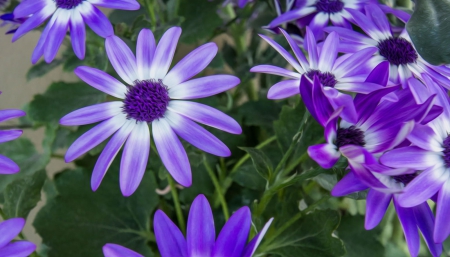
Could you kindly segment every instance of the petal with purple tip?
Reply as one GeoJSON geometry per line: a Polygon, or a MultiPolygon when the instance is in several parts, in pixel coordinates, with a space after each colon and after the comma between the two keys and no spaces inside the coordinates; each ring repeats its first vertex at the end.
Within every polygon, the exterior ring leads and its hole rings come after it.
{"type": "Polygon", "coordinates": [[[150,71],[150,78],[155,79],[162,79],[165,77],[170,66],[174,55],[177,44],[181,34],[181,27],[173,27],[168,29],[161,38],[156,48],[150,71]]]}
{"type": "Polygon", "coordinates": [[[426,126],[419,124],[415,124],[414,128],[411,132],[407,137],[408,140],[415,145],[423,149],[435,152],[440,152],[444,150],[444,149],[441,145],[440,138],[433,130],[433,129],[428,126],[426,126]]]}
{"type": "Polygon", "coordinates": [[[189,256],[211,256],[215,241],[215,233],[214,220],[211,208],[208,201],[204,195],[201,194],[196,197],[191,206],[189,213],[187,229],[187,248],[189,256]]]}
{"type": "Polygon", "coordinates": [[[20,171],[20,169],[18,165],[13,161],[7,157],[0,155],[0,174],[14,174],[20,171]]]}
{"type": "Polygon", "coordinates": [[[160,253],[162,257],[172,257],[176,256],[179,257],[188,257],[187,250],[187,245],[186,241],[181,232],[178,228],[167,216],[163,211],[157,210],[154,217],[154,228],[156,240],[158,247],[160,253]]]}
{"type": "Polygon", "coordinates": [[[300,63],[300,64],[305,71],[309,70],[309,64],[305,56],[302,51],[299,47],[297,42],[284,30],[281,28],[278,29],[281,31],[288,42],[296,57],[300,63]]]}
{"type": "Polygon", "coordinates": [[[339,37],[337,33],[335,32],[331,32],[327,37],[322,47],[322,50],[319,57],[318,65],[318,69],[322,71],[323,72],[329,72],[331,71],[336,59],[337,55],[337,48],[339,44],[339,37]]]}
{"type": "Polygon", "coordinates": [[[420,244],[420,239],[417,226],[415,223],[415,218],[412,209],[408,208],[402,208],[394,199],[394,204],[398,217],[400,221],[410,253],[413,256],[417,256],[419,252],[420,244]]]}
{"type": "Polygon", "coordinates": [[[11,218],[0,223],[0,235],[2,235],[0,238],[0,249],[2,248],[12,241],[22,230],[25,224],[25,220],[22,218],[11,218]]]}
{"type": "Polygon", "coordinates": [[[303,8],[298,8],[298,9],[286,12],[284,14],[280,15],[269,24],[268,27],[273,28],[277,27],[282,24],[291,21],[304,17],[316,11],[316,7],[305,7],[303,8]]]}
{"type": "Polygon", "coordinates": [[[36,64],[39,59],[44,55],[44,51],[46,42],[48,36],[48,32],[55,22],[57,18],[57,16],[55,15],[53,15],[50,20],[47,24],[42,32],[41,36],[40,36],[37,44],[34,50],[33,51],[31,59],[32,64],[36,64]]]}
{"type": "Polygon", "coordinates": [[[136,52],[137,72],[140,80],[151,79],[150,74],[150,70],[152,61],[155,53],[156,45],[154,35],[150,29],[142,29],[139,34],[137,42],[136,52]]]}
{"type": "Polygon", "coordinates": [[[86,45],[85,47],[86,37],[85,25],[81,14],[75,8],[72,12],[72,14],[69,25],[70,25],[70,34],[72,43],[72,47],[74,51],[74,52],[79,59],[84,59],[85,55],[86,45]]]}
{"type": "Polygon", "coordinates": [[[388,38],[392,36],[391,26],[383,11],[380,8],[378,4],[370,4],[365,6],[365,8],[366,14],[370,15],[374,24],[378,27],[379,31],[383,34],[385,38],[388,38]]]}
{"type": "Polygon", "coordinates": [[[114,31],[112,25],[108,19],[98,8],[94,6],[90,3],[84,0],[78,7],[84,21],[95,33],[104,38],[114,35],[114,31]]]}
{"type": "Polygon", "coordinates": [[[325,28],[328,24],[330,20],[330,14],[324,12],[320,12],[316,14],[309,24],[309,27],[314,34],[315,38],[319,39],[323,39],[324,35],[323,28],[325,28]]]}
{"type": "Polygon", "coordinates": [[[433,238],[433,234],[435,223],[434,216],[428,204],[429,203],[424,203],[412,208],[413,210],[417,225],[419,228],[432,255],[435,257],[441,256],[442,250],[442,244],[434,242],[436,241],[433,238]]]}
{"type": "Polygon", "coordinates": [[[129,85],[133,85],[134,81],[138,79],[137,73],[136,60],[135,56],[130,49],[119,37],[115,36],[111,36],[106,39],[105,44],[106,51],[111,64],[122,79],[129,85]]]}
{"type": "Polygon", "coordinates": [[[339,150],[338,152],[335,145],[329,144],[319,144],[317,145],[309,146],[307,150],[309,156],[315,161],[323,168],[328,169],[333,167],[338,160],[340,156],[339,150]]]}
{"type": "Polygon", "coordinates": [[[298,73],[287,70],[286,69],[270,65],[259,65],[250,69],[250,72],[253,72],[271,74],[281,76],[293,79],[298,79],[302,76],[298,73]]]}
{"type": "Polygon", "coordinates": [[[74,71],[77,76],[86,83],[95,88],[101,91],[117,98],[124,99],[127,92],[127,87],[120,82],[119,81],[103,71],[93,68],[85,66],[79,66],[74,71]]]}
{"type": "Polygon", "coordinates": [[[389,205],[393,195],[384,193],[371,189],[368,193],[366,201],[367,201],[366,209],[365,226],[365,230],[371,230],[379,224],[383,217],[389,205]]]}
{"type": "Polygon", "coordinates": [[[98,6],[105,8],[117,9],[124,10],[137,10],[140,8],[140,4],[135,0],[116,0],[112,1],[108,0],[87,0],[91,3],[98,6]]]}
{"type": "Polygon", "coordinates": [[[2,248],[1,249],[0,253],[0,257],[17,257],[28,256],[34,252],[36,248],[36,246],[34,243],[26,241],[16,241],[9,244],[2,248]]]}
{"type": "Polygon", "coordinates": [[[22,1],[14,10],[14,18],[24,18],[30,16],[46,7],[47,6],[49,2],[45,0],[36,0],[32,1],[22,1]]]}
{"type": "Polygon", "coordinates": [[[332,106],[331,105],[329,100],[323,91],[322,86],[318,77],[314,75],[314,79],[312,87],[312,98],[313,104],[317,118],[317,121],[323,126],[325,125],[330,117],[334,111],[332,106]]]}
{"type": "Polygon", "coordinates": [[[360,179],[359,178],[355,176],[354,172],[351,171],[341,179],[334,187],[331,192],[331,195],[337,197],[344,196],[353,193],[365,190],[369,187],[366,184],[362,183],[360,179]]]}
{"type": "Polygon", "coordinates": [[[308,53],[309,53],[309,57],[310,69],[318,69],[319,60],[319,56],[317,51],[317,47],[316,40],[313,33],[308,26],[307,28],[306,26],[306,39],[305,41],[306,47],[305,47],[308,53]]]}
{"type": "Polygon", "coordinates": [[[214,75],[190,80],[177,85],[169,89],[169,95],[171,99],[193,99],[202,98],[214,95],[228,90],[234,87],[240,83],[239,78],[229,75],[214,75]]]}
{"type": "Polygon", "coordinates": [[[442,243],[450,234],[450,216],[448,215],[450,211],[450,180],[447,180],[439,191],[438,195],[436,215],[436,222],[434,232],[434,241],[437,243],[442,243]]]}
{"type": "Polygon", "coordinates": [[[105,244],[102,249],[105,257],[143,257],[143,256],[129,249],[119,245],[115,244],[107,243],[109,244],[105,244]]]}
{"type": "Polygon", "coordinates": [[[296,59],[287,51],[280,45],[272,39],[264,35],[259,34],[261,35],[259,36],[263,39],[277,51],[288,63],[294,67],[294,69],[301,73],[305,72],[296,59]]]}
{"type": "Polygon", "coordinates": [[[59,122],[61,125],[70,126],[84,125],[94,123],[105,120],[114,116],[122,112],[123,103],[119,101],[114,101],[112,102],[108,102],[94,105],[82,108],[72,112],[64,116],[59,122]]]}
{"type": "Polygon", "coordinates": [[[23,134],[22,130],[5,130],[1,131],[0,129],[0,143],[7,142],[15,139],[19,137],[23,134]]]}
{"type": "Polygon", "coordinates": [[[44,50],[44,58],[47,63],[50,63],[55,57],[66,35],[69,26],[69,22],[71,15],[71,11],[62,8],[58,8],[56,12],[52,15],[57,16],[57,18],[54,23],[51,27],[48,33],[44,50]]]}
{"type": "Polygon", "coordinates": [[[267,98],[270,99],[274,100],[283,99],[299,94],[300,82],[299,80],[284,80],[282,81],[277,83],[270,88],[267,95],[267,98]]]}
{"type": "Polygon", "coordinates": [[[39,11],[35,13],[22,24],[20,26],[14,34],[12,38],[12,42],[14,42],[24,35],[28,32],[42,24],[42,23],[56,11],[56,5],[50,5],[46,4],[44,8],[40,9],[39,11]]]}
{"type": "Polygon", "coordinates": [[[261,230],[249,243],[244,250],[242,257],[252,257],[263,238],[270,226],[273,220],[273,218],[271,218],[264,226],[261,230]]]}
{"type": "Polygon", "coordinates": [[[0,122],[3,122],[12,119],[24,116],[27,114],[25,112],[21,110],[11,109],[6,109],[4,110],[0,110],[0,122]]]}
{"type": "MultiPolygon", "coordinates": [[[[371,37],[376,40],[378,41],[386,38],[378,29],[373,22],[369,19],[362,13],[360,11],[347,8],[346,10],[351,13],[352,16],[355,21],[359,27],[371,37]]],[[[385,18],[384,14],[383,17],[378,17],[381,18],[385,18]]]]}
{"type": "Polygon", "coordinates": [[[415,146],[411,146],[409,147],[404,147],[395,149],[387,152],[380,157],[380,162],[385,165],[396,168],[400,168],[404,167],[409,168],[414,168],[419,170],[426,169],[442,162],[442,158],[436,153],[425,150],[415,146]]]}
{"type": "MultiPolygon", "coordinates": [[[[333,74],[335,74],[338,78],[342,78],[344,77],[351,72],[367,62],[371,57],[378,49],[374,47],[369,47],[364,49],[363,49],[351,55],[339,64],[340,65],[335,64],[333,68],[333,74]]],[[[380,72],[377,71],[377,75],[385,75],[381,72],[387,73],[388,69],[388,66],[384,65],[383,67],[382,65],[383,70],[379,71],[380,72]]],[[[382,76],[380,77],[384,77],[386,76],[382,76]]],[[[337,32],[332,32],[335,33],[337,32]]],[[[375,83],[377,82],[372,82],[375,83]]]]}

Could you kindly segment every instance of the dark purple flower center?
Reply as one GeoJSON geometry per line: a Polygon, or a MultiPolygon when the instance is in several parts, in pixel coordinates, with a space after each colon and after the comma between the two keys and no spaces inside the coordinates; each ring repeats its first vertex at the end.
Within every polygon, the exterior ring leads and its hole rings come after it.
{"type": "Polygon", "coordinates": [[[168,105],[170,99],[168,93],[167,87],[163,84],[161,80],[157,81],[153,80],[144,80],[142,81],[136,81],[134,86],[129,87],[125,97],[123,110],[127,116],[128,119],[134,119],[138,121],[151,122],[156,119],[163,117],[168,105]]]}
{"type": "Polygon", "coordinates": [[[444,161],[446,165],[446,167],[450,167],[450,135],[448,135],[446,139],[445,139],[443,143],[444,151],[443,150],[444,156],[444,161]]]}
{"type": "Polygon", "coordinates": [[[328,72],[324,72],[324,73],[318,70],[309,70],[306,74],[306,76],[312,80],[313,80],[314,76],[316,75],[319,79],[322,85],[325,86],[330,87],[334,87],[337,83],[337,81],[332,73],[328,72]]]}
{"type": "Polygon", "coordinates": [[[412,63],[416,62],[418,55],[416,51],[411,43],[405,39],[400,37],[392,37],[379,42],[377,47],[378,47],[380,55],[384,57],[392,64],[398,65],[412,63]]]}
{"type": "Polygon", "coordinates": [[[57,7],[60,8],[67,9],[71,9],[79,5],[83,0],[55,0],[57,7]]]}
{"type": "Polygon", "coordinates": [[[411,174],[405,174],[396,176],[392,176],[393,179],[398,182],[401,183],[406,186],[407,185],[416,177],[417,177],[417,174],[415,173],[411,174]]]}
{"type": "Polygon", "coordinates": [[[363,132],[358,128],[354,126],[350,126],[349,128],[339,128],[337,131],[337,136],[335,144],[339,148],[346,145],[354,145],[363,146],[365,145],[364,136],[363,132]]]}
{"type": "Polygon", "coordinates": [[[332,13],[336,13],[342,11],[344,6],[344,3],[340,0],[318,0],[315,5],[317,9],[318,12],[332,13]]]}

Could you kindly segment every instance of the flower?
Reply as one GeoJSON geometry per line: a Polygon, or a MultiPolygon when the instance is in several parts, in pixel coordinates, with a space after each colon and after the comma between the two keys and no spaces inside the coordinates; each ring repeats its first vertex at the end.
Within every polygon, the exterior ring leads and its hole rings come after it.
{"type": "Polygon", "coordinates": [[[236,77],[229,75],[215,75],[189,80],[207,66],[217,53],[217,46],[213,43],[207,43],[197,48],[184,58],[168,72],[182,28],[174,27],[166,31],[156,47],[153,34],[149,29],[143,29],[138,35],[136,57],[122,40],[114,35],[106,39],[106,51],[112,65],[120,77],[127,83],[128,87],[101,70],[83,66],[75,69],[76,75],[91,86],[122,100],[103,103],[79,109],[63,117],[59,122],[63,125],[82,125],[103,121],[84,134],[71,145],[65,156],[66,163],[72,161],[113,135],[100,156],[94,168],[91,182],[91,186],[94,191],[98,188],[109,166],[125,141],[120,170],[120,187],[125,196],[131,195],[139,185],[146,168],[150,147],[149,125],[151,124],[154,141],[160,157],[166,168],[178,183],[186,187],[192,184],[192,175],[187,154],[177,135],[203,151],[216,155],[225,157],[231,154],[226,145],[194,121],[235,134],[240,134],[242,130],[238,123],[227,115],[213,108],[199,103],[181,100],[196,99],[214,95],[234,87],[241,81],[236,77]]]}
{"type": "Polygon", "coordinates": [[[119,245],[109,243],[103,246],[103,252],[105,257],[143,257],[143,256],[129,249],[119,245]]]}
{"type": "Polygon", "coordinates": [[[140,8],[139,3],[135,0],[24,0],[14,9],[14,18],[26,18],[30,16],[18,29],[15,33],[12,39],[13,43],[28,32],[42,24],[48,18],[52,16],[44,30],[32,55],[31,61],[34,65],[43,55],[46,62],[50,63],[55,57],[64,39],[67,31],[69,28],[71,37],[73,50],[78,58],[83,59],[85,55],[85,44],[86,38],[85,23],[98,35],[105,38],[114,34],[113,28],[107,17],[96,7],[130,10],[136,10],[140,8]]]}
{"type": "Polygon", "coordinates": [[[233,214],[224,226],[215,240],[215,232],[214,221],[211,208],[205,196],[200,194],[193,202],[189,213],[186,240],[181,232],[165,213],[159,209],[155,214],[154,219],[154,227],[157,244],[162,257],[171,257],[175,256],[186,257],[194,257],[198,256],[207,257],[217,257],[221,256],[234,257],[250,257],[255,253],[256,249],[267,231],[273,219],[273,217],[267,222],[259,233],[246,245],[251,225],[251,214],[248,207],[242,207],[233,214]]]}
{"type": "Polygon", "coordinates": [[[0,223],[0,255],[7,257],[17,257],[28,256],[35,251],[36,247],[33,243],[26,241],[16,241],[10,242],[16,238],[23,228],[25,224],[25,220],[22,218],[11,218],[0,223]]]}
{"type": "Polygon", "coordinates": [[[10,27],[6,33],[6,34],[10,34],[15,33],[20,25],[24,23],[27,19],[28,18],[15,18],[13,13],[6,13],[2,15],[0,15],[0,20],[4,21],[0,25],[0,27],[7,26],[5,25],[10,25],[10,27]]]}
{"type": "MultiPolygon", "coordinates": [[[[13,174],[19,172],[20,170],[19,166],[15,162],[8,158],[0,154],[0,174],[13,174]]],[[[0,110],[0,122],[24,116],[26,114],[23,110],[7,109],[5,110],[0,110]]],[[[13,140],[17,138],[22,134],[22,130],[17,130],[6,130],[0,131],[0,143],[7,142],[13,140]]]]}

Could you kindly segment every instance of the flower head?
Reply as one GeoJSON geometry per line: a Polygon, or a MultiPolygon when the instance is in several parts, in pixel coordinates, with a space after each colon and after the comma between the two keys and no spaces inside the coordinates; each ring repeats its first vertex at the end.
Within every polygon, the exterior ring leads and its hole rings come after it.
{"type": "Polygon", "coordinates": [[[64,125],[81,125],[102,122],[76,140],[67,151],[65,158],[67,162],[72,161],[113,135],[100,156],[94,168],[91,183],[93,191],[98,188],[109,166],[121,147],[125,144],[120,169],[120,184],[122,192],[125,196],[131,195],[139,185],[146,168],[150,147],[150,137],[149,126],[151,125],[153,138],[160,157],[166,168],[178,183],[184,186],[191,186],[192,176],[187,154],[180,141],[178,136],[205,152],[224,157],[230,155],[230,150],[216,137],[194,121],[235,134],[240,134],[242,130],[237,122],[227,115],[211,107],[198,103],[185,100],[201,98],[217,94],[232,88],[239,84],[240,80],[232,75],[216,75],[192,79],[208,65],[217,53],[217,46],[213,43],[204,44],[193,51],[184,58],[168,72],[181,32],[180,27],[174,27],[166,31],[157,46],[151,30],[143,29],[138,36],[136,57],[122,40],[115,36],[106,39],[106,51],[112,65],[120,76],[128,85],[126,86],[105,72],[89,67],[78,67],[74,73],[91,86],[122,100],[104,103],[80,109],[65,116],[59,122],[64,125]]]}
{"type": "Polygon", "coordinates": [[[12,256],[28,256],[35,251],[36,247],[33,243],[26,241],[13,241],[18,235],[22,230],[25,224],[25,220],[22,218],[13,218],[4,221],[0,223],[0,255],[5,257],[12,256]]]}
{"type": "MultiPolygon", "coordinates": [[[[13,174],[19,172],[20,169],[18,165],[10,159],[4,156],[0,155],[0,174],[13,174]]],[[[26,114],[24,111],[11,109],[7,109],[5,110],[0,110],[0,122],[23,116],[26,114]]],[[[6,130],[0,131],[0,143],[7,142],[13,140],[17,138],[22,134],[22,130],[12,129],[14,130],[6,130]]]]}
{"type": "Polygon", "coordinates": [[[17,40],[31,30],[39,26],[46,20],[51,17],[44,30],[32,55],[32,63],[36,63],[43,55],[46,62],[51,62],[55,57],[60,46],[61,46],[68,29],[70,32],[73,49],[78,58],[83,59],[85,55],[85,44],[86,38],[85,23],[98,35],[105,38],[114,34],[113,27],[107,18],[97,7],[109,8],[127,10],[137,10],[140,6],[136,0],[24,0],[14,9],[14,16],[16,19],[23,18],[28,18],[17,30],[12,38],[13,42],[17,40]]]}
{"type": "Polygon", "coordinates": [[[234,257],[250,257],[255,253],[256,249],[267,231],[273,219],[269,220],[258,234],[247,244],[247,240],[251,226],[251,214],[248,207],[242,207],[233,214],[224,226],[216,239],[215,232],[214,222],[211,208],[205,196],[200,194],[193,202],[189,213],[186,240],[181,232],[164,212],[159,209],[156,213],[154,219],[155,234],[158,247],[162,257],[171,257],[175,256],[190,257],[202,256],[203,257],[217,257],[221,256],[234,257]]]}

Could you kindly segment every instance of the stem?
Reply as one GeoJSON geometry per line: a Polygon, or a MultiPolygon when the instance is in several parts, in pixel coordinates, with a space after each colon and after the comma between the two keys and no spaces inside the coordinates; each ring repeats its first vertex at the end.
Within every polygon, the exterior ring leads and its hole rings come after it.
{"type": "Polygon", "coordinates": [[[214,185],[218,195],[223,211],[223,212],[226,222],[229,218],[229,213],[226,201],[224,197],[222,189],[214,172],[211,168],[207,162],[206,157],[204,154],[203,158],[203,162],[206,169],[214,185]]]}
{"type": "Polygon", "coordinates": [[[7,218],[5,214],[1,208],[0,209],[0,216],[1,216],[3,220],[7,220],[7,218]]]}
{"type": "Polygon", "coordinates": [[[181,208],[177,190],[173,179],[169,174],[167,177],[170,186],[173,199],[175,206],[176,213],[179,226],[183,234],[185,234],[186,225],[185,222],[181,208]]]}
{"type": "MultiPolygon", "coordinates": [[[[247,153],[234,165],[230,173],[230,175],[231,175],[236,172],[238,168],[250,158],[250,155],[247,153]]],[[[260,149],[276,140],[276,136],[273,136],[269,138],[262,142],[254,148],[259,149],[260,149]]]]}
{"type": "Polygon", "coordinates": [[[153,0],[146,0],[146,5],[148,13],[149,13],[150,19],[152,23],[152,30],[154,31],[156,27],[156,16],[153,7],[153,0]]]}

